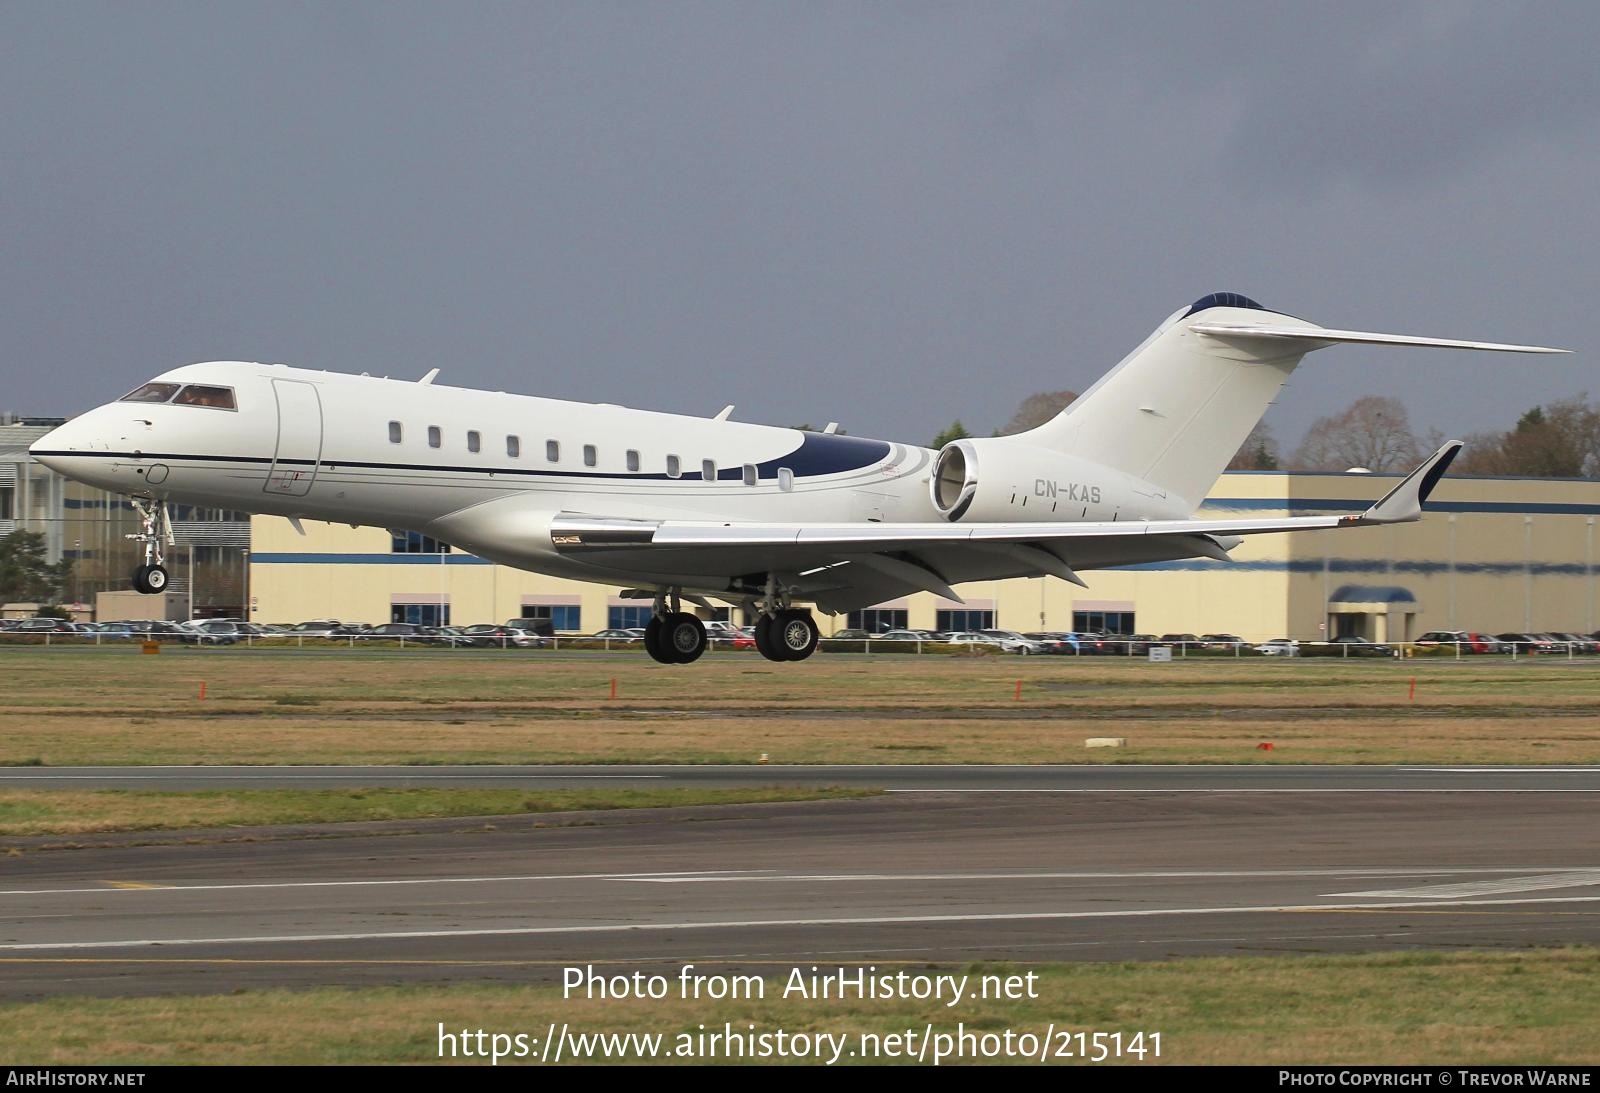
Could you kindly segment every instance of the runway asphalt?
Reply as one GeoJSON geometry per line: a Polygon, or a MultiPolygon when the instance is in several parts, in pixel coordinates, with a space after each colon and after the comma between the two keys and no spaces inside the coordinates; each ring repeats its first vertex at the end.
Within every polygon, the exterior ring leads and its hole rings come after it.
{"type": "MultiPolygon", "coordinates": [[[[396,784],[450,784],[495,772],[538,786],[599,774],[598,784],[730,784],[797,780],[881,784],[902,792],[860,800],[447,821],[362,828],[364,835],[315,839],[275,830],[23,852],[0,859],[0,998],[228,991],[243,987],[479,980],[556,982],[567,965],[676,972],[686,962],[714,971],[787,971],[791,966],[1137,959],[1220,953],[1310,952],[1600,941],[1600,771],[1276,767],[874,768],[747,768],[483,768],[408,768],[396,784]]],[[[306,767],[61,771],[9,770],[0,785],[54,774],[57,786],[271,784],[375,784],[369,774],[306,767]]]]}

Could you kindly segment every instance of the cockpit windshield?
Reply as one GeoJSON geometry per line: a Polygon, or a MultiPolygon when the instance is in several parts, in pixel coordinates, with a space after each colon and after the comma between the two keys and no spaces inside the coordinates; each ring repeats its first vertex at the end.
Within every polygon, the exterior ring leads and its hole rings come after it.
{"type": "Polygon", "coordinates": [[[234,389],[226,387],[192,384],[186,386],[165,382],[150,382],[124,396],[119,401],[142,403],[166,403],[232,410],[237,410],[234,389]]]}
{"type": "Polygon", "coordinates": [[[145,384],[124,396],[119,401],[146,403],[167,403],[179,389],[180,385],[173,383],[152,382],[145,384]]]}
{"type": "Polygon", "coordinates": [[[232,388],[201,385],[187,385],[174,400],[174,404],[200,406],[231,410],[236,409],[234,392],[232,388]]]}

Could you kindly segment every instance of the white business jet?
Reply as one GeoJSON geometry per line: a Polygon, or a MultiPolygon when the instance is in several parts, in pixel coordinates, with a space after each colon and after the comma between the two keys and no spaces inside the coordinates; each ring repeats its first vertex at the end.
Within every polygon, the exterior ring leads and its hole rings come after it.
{"type": "Polygon", "coordinates": [[[38,461],[72,478],[129,496],[141,516],[144,562],[133,575],[136,589],[153,594],[167,587],[163,553],[174,541],[165,506],[178,502],[362,525],[417,530],[503,565],[628,588],[633,596],[654,601],[646,648],[661,663],[688,663],[704,652],[706,629],[682,604],[739,603],[758,616],[757,647],[771,660],[802,660],[814,652],[820,631],[801,601],[834,615],[923,589],[960,601],[952,586],[963,582],[1050,575],[1082,585],[1081,570],[1198,556],[1223,560],[1244,535],[1412,521],[1462,445],[1450,441],[1363,514],[1270,519],[1195,520],[1193,513],[1306,352],[1343,342],[1539,353],[1565,350],[1325,329],[1228,293],[1209,295],[1169,317],[1150,337],[1053,420],[1021,435],[952,441],[941,449],[737,422],[727,409],[708,419],[435,385],[436,369],[416,383],[237,361],[181,366],[61,426],[32,445],[38,461]]]}

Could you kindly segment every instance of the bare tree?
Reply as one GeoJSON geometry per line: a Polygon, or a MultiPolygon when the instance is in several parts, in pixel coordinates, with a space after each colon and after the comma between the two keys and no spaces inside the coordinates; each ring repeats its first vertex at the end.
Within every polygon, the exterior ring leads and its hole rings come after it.
{"type": "Polygon", "coordinates": [[[1262,421],[1257,423],[1227,466],[1227,470],[1247,470],[1270,471],[1278,470],[1280,465],[1278,445],[1270,427],[1262,421]]]}
{"type": "Polygon", "coordinates": [[[997,431],[995,435],[1011,435],[1035,428],[1051,420],[1078,397],[1078,393],[1070,390],[1036,392],[1024,399],[1011,419],[997,431]]]}
{"type": "Polygon", "coordinates": [[[1503,433],[1480,433],[1468,438],[1468,447],[1456,466],[1465,473],[1568,478],[1600,475],[1600,409],[1591,404],[1586,395],[1578,395],[1542,407],[1536,406],[1524,413],[1511,430],[1503,433]]]}
{"type": "Polygon", "coordinates": [[[1367,396],[1357,400],[1340,414],[1319,419],[1313,424],[1290,462],[1290,469],[1334,471],[1362,468],[1376,472],[1409,469],[1421,460],[1421,445],[1411,429],[1405,407],[1396,399],[1379,396],[1367,396]]]}

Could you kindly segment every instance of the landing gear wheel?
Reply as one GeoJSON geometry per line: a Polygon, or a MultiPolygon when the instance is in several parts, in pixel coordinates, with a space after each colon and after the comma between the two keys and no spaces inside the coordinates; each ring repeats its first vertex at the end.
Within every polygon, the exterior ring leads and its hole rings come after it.
{"type": "Polygon", "coordinates": [[[159,594],[166,590],[168,583],[168,574],[165,568],[159,565],[142,565],[137,567],[132,576],[133,589],[142,594],[159,594]]]}
{"type": "Polygon", "coordinates": [[[762,614],[758,618],[754,628],[754,638],[758,650],[764,658],[773,661],[779,661],[787,659],[779,647],[774,631],[777,620],[773,616],[762,614]]]}
{"type": "Polygon", "coordinates": [[[774,645],[785,660],[797,661],[806,659],[815,651],[820,637],[820,632],[809,612],[791,609],[779,612],[775,618],[771,633],[774,645]]]}
{"type": "Polygon", "coordinates": [[[645,629],[644,645],[651,658],[661,663],[675,663],[669,651],[665,646],[663,640],[663,630],[666,620],[664,616],[652,616],[645,629]]]}
{"type": "Polygon", "coordinates": [[[663,626],[661,643],[664,652],[671,656],[674,663],[689,663],[698,659],[705,651],[707,644],[705,627],[696,616],[684,611],[668,615],[663,626]]]}

